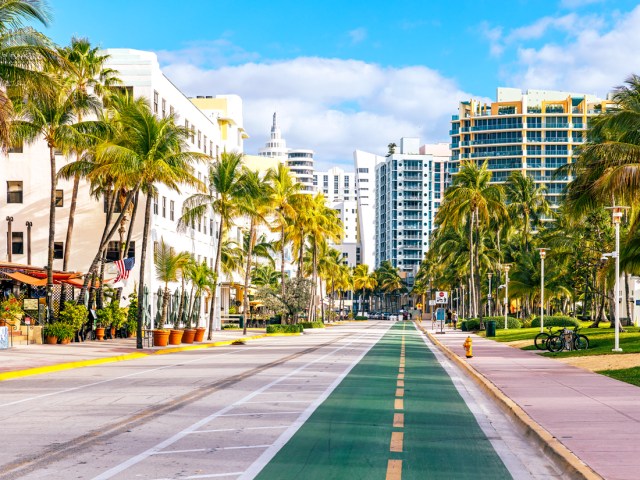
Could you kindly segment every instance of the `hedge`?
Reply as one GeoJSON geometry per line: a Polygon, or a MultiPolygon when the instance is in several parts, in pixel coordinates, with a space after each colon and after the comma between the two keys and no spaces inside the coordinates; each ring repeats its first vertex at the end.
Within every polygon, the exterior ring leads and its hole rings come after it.
{"type": "Polygon", "coordinates": [[[302,324],[293,324],[291,325],[268,325],[266,329],[266,334],[273,333],[299,333],[303,332],[303,328],[302,324]]]}
{"type": "Polygon", "coordinates": [[[368,317],[364,316],[356,316],[354,319],[354,320],[359,321],[363,321],[368,320],[368,317]]]}
{"type": "MultiPolygon", "coordinates": [[[[575,318],[567,316],[544,316],[544,326],[547,327],[579,326],[579,321],[575,318]]],[[[531,322],[531,327],[540,327],[540,318],[538,317],[531,322]]]]}
{"type": "MultiPolygon", "coordinates": [[[[461,322],[461,331],[472,331],[480,329],[480,318],[473,318],[461,322]]],[[[504,327],[504,316],[493,316],[491,317],[483,317],[483,322],[486,329],[486,322],[492,320],[497,322],[496,327],[499,329],[504,327]]],[[[516,318],[512,317],[507,317],[507,324],[509,329],[518,329],[522,327],[520,320],[516,318]]]]}
{"type": "Polygon", "coordinates": [[[298,324],[303,327],[303,329],[323,328],[325,328],[325,327],[324,323],[320,322],[302,322],[298,324]]]}

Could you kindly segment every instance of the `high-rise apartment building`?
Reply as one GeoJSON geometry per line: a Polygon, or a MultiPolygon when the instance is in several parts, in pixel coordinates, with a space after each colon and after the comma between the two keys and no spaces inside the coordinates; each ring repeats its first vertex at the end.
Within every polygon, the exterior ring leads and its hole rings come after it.
{"type": "Polygon", "coordinates": [[[356,191],[355,176],[353,172],[346,172],[342,169],[338,167],[334,167],[325,172],[315,171],[313,178],[313,184],[316,191],[324,194],[325,198],[329,201],[355,201],[356,197],[356,191]]]}
{"type": "Polygon", "coordinates": [[[376,182],[375,188],[376,204],[375,241],[376,239],[375,268],[385,261],[389,261],[399,269],[410,285],[430,244],[430,235],[434,227],[434,219],[444,193],[445,173],[449,155],[447,145],[429,145],[420,147],[418,138],[402,138],[396,150],[377,165],[375,170],[376,182]]]}
{"type": "Polygon", "coordinates": [[[376,166],[384,162],[385,158],[377,155],[359,150],[355,150],[353,155],[354,159],[355,173],[357,193],[357,264],[367,264],[372,271],[375,267],[376,261],[375,251],[376,247],[375,231],[376,213],[375,206],[376,174],[376,166]]]}
{"type": "Polygon", "coordinates": [[[512,88],[497,88],[497,101],[487,105],[475,99],[459,103],[459,114],[452,117],[451,142],[451,159],[449,172],[453,175],[459,170],[460,162],[464,160],[487,161],[488,167],[492,172],[492,182],[502,183],[515,171],[524,171],[533,178],[535,182],[546,186],[547,199],[552,206],[557,206],[569,178],[552,176],[557,168],[571,162],[578,146],[585,142],[587,128],[591,118],[612,107],[612,103],[591,95],[545,90],[529,90],[523,94],[521,90],[512,88]]]}

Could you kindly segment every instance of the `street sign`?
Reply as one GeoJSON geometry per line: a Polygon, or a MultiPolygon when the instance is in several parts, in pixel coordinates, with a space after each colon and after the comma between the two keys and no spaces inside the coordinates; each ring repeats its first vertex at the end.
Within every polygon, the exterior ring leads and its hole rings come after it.
{"type": "Polygon", "coordinates": [[[429,306],[435,306],[436,304],[436,300],[429,300],[429,303],[428,301],[429,306]]]}
{"type": "Polygon", "coordinates": [[[439,291],[437,292],[436,293],[436,304],[447,304],[448,302],[448,292],[444,291],[439,291]]]}

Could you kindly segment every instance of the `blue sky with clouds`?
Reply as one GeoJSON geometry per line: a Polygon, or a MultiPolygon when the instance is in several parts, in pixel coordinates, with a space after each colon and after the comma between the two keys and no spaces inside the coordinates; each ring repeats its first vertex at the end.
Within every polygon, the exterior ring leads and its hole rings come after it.
{"type": "Polygon", "coordinates": [[[245,124],[251,136],[245,151],[252,154],[267,140],[271,114],[277,110],[289,146],[315,149],[319,169],[340,163],[350,169],[353,149],[361,149],[384,154],[387,144],[403,136],[419,136],[425,142],[448,141],[449,120],[459,101],[474,97],[493,98],[497,86],[558,89],[604,95],[632,73],[640,73],[640,7],[637,2],[622,0],[576,0],[446,1],[404,0],[244,1],[192,0],[188,2],[112,0],[105,2],[70,0],[50,0],[53,22],[45,31],[59,44],[66,44],[72,35],[88,36],[94,44],[107,48],[124,47],[157,52],[166,75],[189,95],[236,93],[243,97],[245,124]]]}

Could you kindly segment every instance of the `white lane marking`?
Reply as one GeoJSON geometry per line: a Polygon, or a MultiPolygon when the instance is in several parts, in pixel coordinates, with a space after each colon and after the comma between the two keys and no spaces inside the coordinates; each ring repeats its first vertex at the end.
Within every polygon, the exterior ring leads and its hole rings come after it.
{"type": "Polygon", "coordinates": [[[243,473],[241,472],[230,472],[232,473],[210,474],[206,474],[198,475],[183,477],[182,478],[189,480],[189,479],[193,480],[197,479],[212,478],[219,478],[233,476],[237,476],[243,473]]]}
{"type": "Polygon", "coordinates": [[[244,402],[243,405],[254,404],[263,404],[282,403],[306,403],[309,401],[307,400],[264,400],[262,401],[244,402]]]}
{"type": "MultiPolygon", "coordinates": [[[[268,412],[258,412],[244,413],[240,413],[228,414],[220,415],[220,417],[225,417],[248,416],[254,416],[271,415],[298,414],[304,412],[299,410],[300,411],[290,411],[268,412]]],[[[237,406],[245,404],[238,404],[237,406]]]]}
{"type": "Polygon", "coordinates": [[[241,433],[245,431],[252,430],[278,429],[288,428],[288,424],[283,426],[270,426],[254,427],[250,427],[242,428],[244,427],[236,428],[218,429],[202,430],[198,430],[190,433],[193,434],[205,433],[228,432],[236,432],[241,433]]]}
{"type": "MultiPolygon", "coordinates": [[[[111,382],[145,374],[187,364],[196,362],[211,357],[206,357],[202,356],[188,361],[183,361],[173,364],[146,370],[100,381],[74,387],[26,398],[3,404],[0,404],[0,408],[14,405],[44,398],[52,396],[71,392],[111,382]]],[[[234,351],[215,354],[216,357],[234,354],[243,351],[242,348],[234,351]]],[[[103,364],[95,366],[111,365],[113,364],[103,364]]]]}
{"type": "Polygon", "coordinates": [[[192,449],[180,450],[162,451],[154,453],[155,456],[160,455],[180,454],[184,453],[203,452],[213,452],[231,450],[251,449],[255,449],[266,448],[271,446],[271,444],[266,444],[262,445],[242,446],[227,447],[209,448],[192,449]]]}
{"type": "MultiPolygon", "coordinates": [[[[94,480],[105,480],[109,479],[146,459],[157,452],[175,443],[191,433],[197,430],[202,426],[223,415],[235,408],[242,402],[252,399],[266,390],[277,384],[282,380],[289,379],[301,371],[314,364],[334,355],[338,352],[359,341],[361,337],[358,337],[341,346],[336,348],[330,352],[297,368],[286,375],[267,384],[254,392],[249,394],[239,401],[213,413],[143,452],[117,465],[95,477],[94,480]]],[[[370,345],[359,358],[358,362],[371,347],[370,345]]],[[[353,367],[354,363],[349,369],[353,367]]]]}
{"type": "Polygon", "coordinates": [[[389,327],[380,334],[374,340],[332,383],[296,420],[273,444],[270,448],[265,451],[259,458],[255,460],[245,472],[240,476],[238,480],[250,480],[254,478],[301,427],[318,407],[323,403],[348,374],[378,342],[388,332],[389,327]]]}

